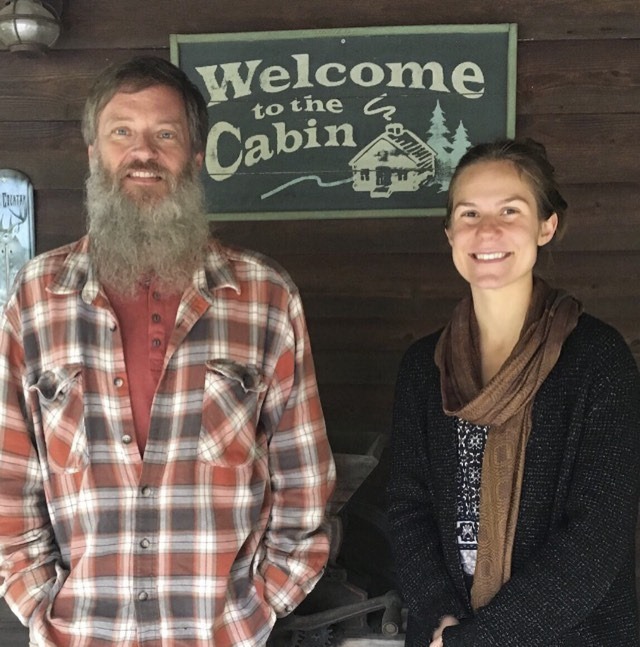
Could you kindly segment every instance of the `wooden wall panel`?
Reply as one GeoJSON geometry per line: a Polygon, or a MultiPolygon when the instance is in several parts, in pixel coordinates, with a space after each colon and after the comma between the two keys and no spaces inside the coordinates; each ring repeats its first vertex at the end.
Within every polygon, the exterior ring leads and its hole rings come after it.
{"type": "Polygon", "coordinates": [[[453,0],[446,2],[431,0],[370,0],[366,2],[348,2],[341,0],[283,2],[279,0],[269,2],[222,0],[155,0],[151,11],[142,3],[133,3],[129,0],[110,0],[106,2],[92,2],[85,0],[66,0],[65,33],[58,43],[58,48],[81,49],[93,48],[98,44],[112,48],[165,48],[167,33],[229,32],[298,29],[340,28],[385,25],[459,24],[515,22],[519,24],[520,38],[526,40],[618,39],[639,37],[640,33],[637,0],[589,0],[588,8],[582,0],[500,0],[490,3],[480,0],[453,0]]]}
{"type": "MultiPolygon", "coordinates": [[[[582,183],[599,184],[636,183],[638,176],[638,142],[640,138],[640,122],[635,114],[540,115],[518,115],[517,122],[518,134],[535,138],[545,143],[550,156],[556,167],[559,181],[564,184],[582,183]]],[[[49,189],[81,188],[86,174],[86,152],[77,122],[41,121],[7,122],[0,122],[0,139],[2,146],[0,153],[0,165],[10,164],[20,168],[29,175],[37,187],[49,189]]]]}
{"type": "Polygon", "coordinates": [[[543,41],[523,42],[518,45],[518,100],[517,109],[519,114],[633,113],[637,111],[640,88],[640,40],[617,40],[614,48],[610,40],[586,40],[557,42],[551,43],[543,41]]]}
{"type": "Polygon", "coordinates": [[[561,184],[575,183],[579,182],[601,184],[638,181],[638,142],[640,142],[640,122],[636,114],[628,113],[602,115],[598,114],[550,114],[522,115],[517,117],[517,131],[519,135],[532,137],[545,143],[550,158],[556,167],[558,179],[561,184]]]}
{"type": "Polygon", "coordinates": [[[51,121],[55,122],[68,121],[79,121],[88,89],[98,72],[109,64],[126,60],[133,55],[159,55],[169,59],[168,51],[165,46],[162,51],[126,49],[122,50],[101,49],[79,52],[75,50],[54,49],[45,56],[38,58],[27,58],[0,51],[0,76],[2,91],[2,100],[0,104],[0,121],[51,121]]]}
{"type": "MultiPolygon", "coordinates": [[[[589,114],[634,113],[640,101],[640,39],[618,41],[614,49],[609,40],[586,40],[559,42],[537,41],[518,42],[517,114],[589,114]]],[[[0,82],[3,89],[0,105],[0,121],[79,121],[87,90],[97,73],[109,63],[127,60],[132,54],[154,54],[169,59],[167,47],[160,50],[136,49],[131,46],[125,50],[93,49],[84,51],[80,58],[75,50],[56,50],[39,59],[26,59],[0,51],[0,82]]]]}
{"type": "MultiPolygon", "coordinates": [[[[365,252],[378,253],[413,253],[447,250],[441,217],[427,218],[414,218],[350,220],[259,222],[217,222],[212,224],[217,234],[228,241],[241,246],[252,247],[259,241],[261,251],[277,259],[284,254],[335,253],[365,252]]],[[[562,192],[569,205],[567,232],[562,239],[552,244],[555,251],[609,251],[640,250],[640,211],[637,207],[638,185],[628,182],[602,185],[586,184],[564,186],[562,192]]],[[[37,236],[39,251],[45,251],[76,239],[84,230],[83,195],[81,188],[56,190],[36,189],[37,236]]]]}
{"type": "MultiPolygon", "coordinates": [[[[83,186],[88,164],[79,124],[86,91],[100,69],[110,62],[125,60],[134,54],[155,54],[169,59],[169,34],[406,25],[514,22],[518,24],[517,131],[545,142],[570,205],[568,234],[539,257],[539,272],[578,295],[588,310],[621,330],[640,364],[640,209],[640,5],[637,0],[479,0],[371,0],[367,2],[315,1],[156,0],[152,2],[65,0],[63,34],[55,49],[43,58],[27,59],[0,50],[0,168],[16,168],[28,174],[35,186],[37,249],[42,252],[74,240],[84,232],[83,186]]],[[[466,288],[453,269],[440,217],[350,220],[214,223],[219,236],[228,241],[263,251],[284,265],[299,285],[305,306],[328,428],[334,444],[364,433],[389,431],[395,374],[403,352],[412,341],[443,325],[466,288]]],[[[0,605],[0,633],[8,637],[5,610],[0,605]]]]}
{"type": "Polygon", "coordinates": [[[0,153],[0,168],[17,168],[30,177],[35,188],[59,189],[68,188],[81,188],[88,169],[86,149],[83,144],[79,122],[41,121],[22,121],[18,122],[2,121],[0,125],[0,142],[2,142],[0,153]]]}

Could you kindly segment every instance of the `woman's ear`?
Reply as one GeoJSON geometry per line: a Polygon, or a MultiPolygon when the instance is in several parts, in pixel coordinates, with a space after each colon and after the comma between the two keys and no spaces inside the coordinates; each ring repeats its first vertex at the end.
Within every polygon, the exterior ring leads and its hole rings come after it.
{"type": "Polygon", "coordinates": [[[554,212],[547,219],[540,222],[540,225],[538,239],[538,246],[543,246],[549,242],[553,238],[558,226],[558,215],[554,212]]]}
{"type": "Polygon", "coordinates": [[[444,230],[446,236],[450,246],[452,246],[452,238],[449,229],[449,227],[445,225],[444,230]]]}

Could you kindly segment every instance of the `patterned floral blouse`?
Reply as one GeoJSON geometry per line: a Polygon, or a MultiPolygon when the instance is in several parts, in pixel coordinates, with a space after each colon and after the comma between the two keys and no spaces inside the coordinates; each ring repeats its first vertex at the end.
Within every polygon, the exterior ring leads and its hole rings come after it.
{"type": "Polygon", "coordinates": [[[478,426],[458,418],[456,424],[458,439],[457,496],[457,540],[463,572],[467,576],[472,577],[475,571],[476,563],[479,520],[480,487],[483,455],[489,426],[478,426]]]}

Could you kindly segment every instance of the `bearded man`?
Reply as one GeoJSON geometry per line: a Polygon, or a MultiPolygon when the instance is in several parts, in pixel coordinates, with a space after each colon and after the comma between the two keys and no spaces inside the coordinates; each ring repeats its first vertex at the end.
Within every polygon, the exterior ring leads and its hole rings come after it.
{"type": "Polygon", "coordinates": [[[205,99],[182,71],[160,58],[140,57],[103,71],[89,94],[82,124],[91,167],[86,189],[88,234],[79,241],[36,257],[23,268],[0,323],[0,592],[29,631],[31,644],[43,647],[155,647],[254,646],[264,644],[276,617],[292,612],[319,579],[330,549],[323,516],[335,479],[299,293],[286,273],[259,254],[227,247],[209,237],[200,176],[208,127],[205,99]]]}

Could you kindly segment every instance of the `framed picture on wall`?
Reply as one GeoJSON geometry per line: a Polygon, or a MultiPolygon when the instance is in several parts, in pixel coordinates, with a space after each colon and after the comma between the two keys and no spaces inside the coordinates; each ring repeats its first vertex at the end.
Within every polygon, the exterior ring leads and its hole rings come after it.
{"type": "Polygon", "coordinates": [[[344,218],[443,215],[451,172],[468,147],[476,143],[514,134],[517,29],[515,24],[418,27],[369,28],[171,36],[171,60],[183,69],[207,99],[210,124],[203,173],[208,211],[213,219],[344,218]]]}
{"type": "Polygon", "coordinates": [[[27,260],[33,258],[35,251],[35,235],[33,189],[31,182],[25,174],[17,170],[11,169],[0,169],[0,307],[6,303],[16,275],[27,260]]]}

